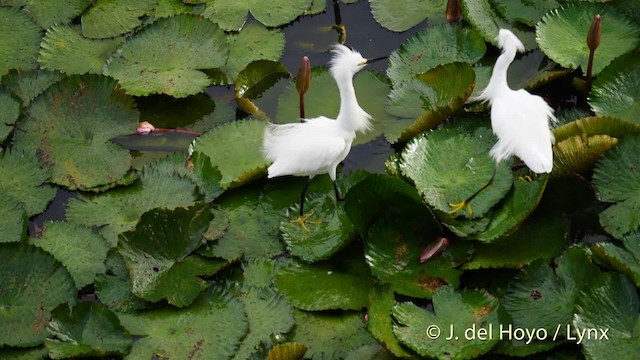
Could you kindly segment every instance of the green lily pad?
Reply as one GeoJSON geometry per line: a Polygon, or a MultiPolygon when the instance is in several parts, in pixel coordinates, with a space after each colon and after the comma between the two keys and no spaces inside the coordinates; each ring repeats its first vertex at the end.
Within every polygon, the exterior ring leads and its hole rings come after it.
{"type": "Polygon", "coordinates": [[[19,71],[13,70],[2,78],[2,84],[21,99],[23,107],[27,107],[33,99],[34,99],[53,84],[63,78],[62,74],[55,72],[41,70],[25,71],[19,71]]]}
{"type": "Polygon", "coordinates": [[[294,312],[296,323],[296,327],[293,331],[292,336],[292,341],[304,344],[308,348],[304,358],[317,360],[322,359],[344,359],[348,353],[365,345],[371,345],[376,343],[367,330],[364,321],[364,314],[357,312],[342,312],[338,313],[314,312],[306,312],[298,310],[294,312]]]}
{"type": "Polygon", "coordinates": [[[11,199],[0,202],[0,243],[15,242],[21,241],[26,234],[27,229],[28,219],[22,206],[14,199],[11,199]]]}
{"type": "Polygon", "coordinates": [[[244,306],[249,324],[249,331],[240,344],[233,358],[235,360],[242,360],[251,358],[254,353],[258,352],[259,347],[273,343],[272,336],[277,336],[289,332],[295,323],[293,312],[293,308],[278,294],[270,288],[251,288],[239,298],[244,306]]]}
{"type": "Polygon", "coordinates": [[[491,1],[504,19],[512,19],[532,27],[535,27],[536,24],[547,12],[560,6],[557,0],[545,0],[532,2],[525,0],[518,0],[514,1],[504,0],[493,0],[491,1]]]}
{"type": "Polygon", "coordinates": [[[96,40],[84,38],[78,28],[74,28],[66,26],[55,25],[47,30],[42,41],[38,61],[43,69],[58,70],[67,74],[82,74],[87,73],[102,74],[104,65],[109,57],[125,39],[121,38],[102,40],[96,40]]]}
{"type": "Polygon", "coordinates": [[[88,228],[64,222],[47,222],[44,226],[44,230],[41,237],[32,239],[31,243],[39,247],[52,254],[56,259],[64,264],[74,279],[77,288],[80,289],[89,284],[93,283],[97,274],[103,274],[106,270],[104,263],[107,256],[108,246],[104,238],[92,231],[88,228]]]}
{"type": "Polygon", "coordinates": [[[133,341],[124,331],[117,316],[104,306],[93,302],[81,302],[75,306],[71,312],[67,306],[60,306],[52,312],[53,317],[48,326],[49,335],[45,342],[50,357],[54,359],[61,359],[73,357],[91,357],[111,355],[123,355],[127,353],[133,341]]]}
{"type": "Polygon", "coordinates": [[[589,55],[590,50],[586,42],[587,33],[595,15],[599,13],[603,20],[600,45],[596,51],[593,63],[592,74],[596,75],[614,59],[634,49],[640,41],[640,28],[632,24],[617,12],[614,8],[601,3],[579,2],[551,12],[544,16],[536,29],[536,37],[542,51],[550,58],[565,67],[572,69],[582,68],[582,73],[586,74],[589,55]]]}
{"type": "Polygon", "coordinates": [[[465,335],[465,329],[475,327],[476,331],[499,327],[498,309],[499,303],[494,297],[482,291],[467,290],[462,292],[457,292],[451,287],[446,286],[433,294],[433,312],[425,310],[410,302],[399,303],[393,309],[393,315],[398,323],[394,327],[394,332],[400,341],[422,356],[444,359],[465,359],[474,357],[487,352],[498,342],[498,337],[477,338],[466,340],[465,335]]]}
{"type": "Polygon", "coordinates": [[[282,344],[277,344],[270,350],[268,355],[267,360],[297,360],[302,359],[307,350],[307,349],[303,344],[297,343],[280,343],[282,344]]]}
{"type": "Polygon", "coordinates": [[[271,27],[277,27],[291,22],[311,7],[312,0],[275,0],[267,3],[259,0],[218,0],[208,3],[207,8],[203,11],[202,15],[217,23],[221,28],[227,31],[239,31],[244,26],[248,12],[257,20],[266,26],[271,27]]]}
{"type": "Polygon", "coordinates": [[[200,153],[209,157],[212,166],[216,167],[222,175],[220,186],[224,189],[241,185],[261,176],[268,164],[262,154],[262,140],[266,123],[258,120],[243,120],[220,126],[197,138],[194,143],[194,154],[200,153]]]}
{"type": "Polygon", "coordinates": [[[142,336],[133,345],[127,358],[136,359],[151,359],[154,355],[172,359],[191,359],[195,360],[216,359],[226,359],[232,356],[248,330],[248,322],[242,302],[219,287],[208,291],[200,296],[192,306],[183,309],[167,308],[137,313],[118,313],[121,323],[130,334],[142,336]]]}
{"type": "Polygon", "coordinates": [[[240,71],[252,62],[259,60],[265,60],[278,61],[284,52],[285,42],[285,37],[283,31],[276,29],[267,29],[259,24],[250,23],[242,28],[238,34],[232,34],[228,36],[229,48],[229,55],[227,63],[223,69],[229,79],[236,79],[240,71]]]}
{"type": "Polygon", "coordinates": [[[44,340],[46,328],[51,316],[50,311],[60,304],[65,303],[72,304],[76,296],[76,289],[72,278],[64,266],[51,255],[43,250],[34,246],[12,243],[0,244],[0,306],[3,310],[0,314],[0,321],[3,325],[0,329],[0,346],[18,346],[22,347],[39,345],[44,340]]]}
{"type": "MultiPolygon", "coordinates": [[[[538,44],[536,42],[535,35],[527,26],[519,26],[501,18],[492,5],[492,0],[462,0],[463,17],[475,27],[486,41],[491,43],[495,46],[498,45],[497,40],[499,28],[510,30],[520,39],[527,50],[531,50],[537,48],[538,44]]],[[[535,2],[538,4],[541,2],[535,2]]]]}
{"type": "Polygon", "coordinates": [[[226,63],[229,50],[224,32],[211,21],[190,15],[183,14],[172,17],[160,19],[142,29],[126,41],[105,67],[105,74],[114,77],[128,93],[138,96],[144,96],[154,93],[167,94],[176,97],[184,97],[201,92],[213,82],[201,69],[211,69],[220,68],[226,63]]]}
{"type": "Polygon", "coordinates": [[[161,209],[152,210],[143,214],[135,229],[120,235],[119,251],[124,258],[131,277],[133,294],[149,301],[155,302],[166,298],[170,304],[180,307],[188,305],[207,287],[208,283],[198,277],[213,274],[223,266],[225,262],[211,261],[189,255],[203,243],[203,235],[213,217],[210,207],[206,205],[195,205],[189,208],[177,208],[173,210],[161,209]]]}
{"type": "Polygon", "coordinates": [[[615,269],[622,273],[626,274],[633,279],[636,286],[640,286],[640,232],[634,231],[622,238],[622,247],[617,246],[610,242],[601,242],[593,245],[592,250],[598,257],[604,260],[615,269]]]}
{"type": "Polygon", "coordinates": [[[82,32],[85,37],[99,39],[115,37],[132,31],[143,24],[140,18],[152,13],[156,5],[156,1],[152,0],[142,0],[131,3],[126,0],[97,0],[82,16],[82,32]]]}
{"type": "Polygon", "coordinates": [[[589,103],[596,114],[617,117],[636,124],[640,124],[640,107],[638,99],[640,99],[640,61],[637,54],[630,54],[622,57],[615,60],[600,73],[594,82],[589,98],[589,103]]]}
{"type": "MultiPolygon", "coordinates": [[[[554,334],[558,328],[566,329],[566,325],[571,323],[574,312],[574,304],[580,296],[578,291],[584,287],[599,274],[598,268],[590,262],[587,252],[583,248],[571,247],[559,260],[555,272],[545,261],[539,260],[533,263],[523,270],[509,285],[509,289],[503,300],[503,305],[512,318],[514,327],[532,329],[544,329],[550,334],[554,334]]],[[[562,339],[567,333],[563,331],[559,335],[562,339]]]]}
{"type": "Polygon", "coordinates": [[[479,33],[472,28],[463,28],[459,25],[442,24],[438,26],[426,28],[404,42],[399,49],[391,53],[389,57],[389,66],[386,73],[395,87],[404,82],[415,78],[415,76],[434,68],[439,65],[454,62],[467,62],[472,64],[478,61],[486,53],[486,45],[479,33]]]}
{"type": "Polygon", "coordinates": [[[135,129],[138,115],[131,98],[117,89],[115,81],[106,77],[87,75],[80,77],[71,77],[61,81],[48,89],[31,104],[27,110],[27,117],[18,122],[22,130],[15,136],[14,147],[30,154],[37,154],[41,163],[52,168],[51,182],[61,185],[73,190],[78,189],[88,190],[94,187],[112,183],[124,177],[131,165],[131,157],[128,151],[109,141],[114,136],[131,132],[135,129]]]}
{"type": "Polygon", "coordinates": [[[415,122],[403,130],[399,138],[399,142],[405,142],[422,132],[434,128],[445,120],[465,103],[473,91],[475,82],[475,74],[472,67],[467,63],[456,62],[438,66],[422,74],[417,75],[416,79],[405,82],[390,93],[385,107],[390,114],[403,118],[415,119],[415,122]]]}
{"type": "Polygon", "coordinates": [[[12,131],[21,111],[20,104],[17,100],[12,97],[11,95],[4,87],[0,86],[0,143],[4,142],[12,131]]]}
{"type": "Polygon", "coordinates": [[[37,53],[42,35],[38,26],[25,13],[13,8],[0,7],[0,16],[3,20],[0,25],[0,52],[0,77],[6,74],[12,69],[17,69],[26,70],[34,68],[36,64],[37,53]]]}
{"type": "Polygon", "coordinates": [[[187,3],[180,0],[158,0],[155,8],[152,15],[156,18],[160,18],[169,17],[180,14],[189,14],[196,13],[198,8],[197,7],[187,3]]]}
{"type": "Polygon", "coordinates": [[[601,273],[591,286],[581,291],[576,302],[576,314],[573,319],[574,332],[573,338],[577,341],[578,333],[589,334],[589,337],[584,337],[581,343],[586,357],[591,358],[633,359],[640,356],[640,351],[638,330],[640,329],[640,303],[636,289],[630,281],[623,275],[616,273],[601,273]]]}
{"type": "Polygon", "coordinates": [[[607,135],[611,137],[621,138],[631,134],[640,132],[640,124],[637,124],[622,120],[618,118],[609,116],[602,116],[598,115],[581,118],[571,122],[566,123],[553,129],[553,132],[556,142],[560,142],[573,136],[579,135],[582,139],[596,135],[607,135]]]}
{"type": "Polygon", "coordinates": [[[147,307],[148,303],[132,294],[132,286],[129,274],[124,259],[119,253],[114,251],[110,253],[105,262],[106,269],[105,273],[96,275],[95,286],[95,291],[98,299],[111,310],[119,312],[128,312],[134,310],[143,309],[147,307]]]}
{"type": "Polygon", "coordinates": [[[27,216],[32,216],[44,211],[48,204],[55,196],[56,190],[51,186],[44,184],[49,177],[51,173],[49,168],[39,166],[37,159],[33,155],[23,154],[17,151],[7,152],[0,152],[0,190],[0,192],[3,196],[21,205],[26,212],[27,216]]]}
{"type": "Polygon", "coordinates": [[[4,358],[15,360],[40,360],[48,358],[48,350],[43,346],[38,347],[30,348],[23,349],[17,348],[4,348],[0,349],[0,355],[4,358]]]}
{"type": "Polygon", "coordinates": [[[640,181],[638,181],[640,165],[640,160],[637,155],[640,151],[640,136],[635,135],[627,138],[610,151],[606,152],[604,156],[598,161],[594,170],[593,181],[598,199],[605,202],[616,203],[600,213],[600,222],[604,229],[615,237],[619,239],[640,226],[640,220],[635,210],[640,206],[639,187],[640,181]]]}
{"type": "Polygon", "coordinates": [[[265,288],[270,288],[274,282],[274,277],[275,263],[270,259],[255,259],[254,260],[242,263],[242,269],[243,273],[244,285],[252,287],[265,288]]]}
{"type": "Polygon", "coordinates": [[[495,141],[495,137],[489,128],[466,122],[457,122],[414,138],[404,149],[400,166],[403,174],[411,179],[428,204],[437,210],[445,213],[451,210],[450,203],[457,203],[466,199],[485,185],[497,167],[495,179],[492,186],[478,195],[471,203],[473,214],[466,213],[466,217],[481,217],[505,196],[512,186],[513,180],[509,165],[505,162],[497,164],[488,154],[495,141]]]}
{"type": "Polygon", "coordinates": [[[586,138],[582,136],[574,136],[556,143],[553,149],[554,153],[554,176],[571,176],[575,174],[583,174],[589,172],[606,151],[612,148],[618,143],[618,139],[607,135],[596,135],[586,138]]]}
{"type": "Polygon", "coordinates": [[[89,0],[51,1],[47,0],[1,0],[0,5],[18,7],[32,18],[42,29],[46,29],[56,24],[65,24],[81,14],[93,2],[89,0]]]}
{"type": "Polygon", "coordinates": [[[367,306],[368,302],[368,293],[372,283],[370,278],[337,271],[328,266],[318,265],[293,264],[277,270],[275,277],[276,287],[292,305],[298,308],[311,311],[324,310],[358,310],[367,306]]]}
{"type": "Polygon", "coordinates": [[[425,1],[419,0],[414,0],[399,2],[392,0],[370,0],[371,11],[374,18],[378,23],[387,29],[398,32],[402,32],[407,30],[420,23],[428,18],[430,23],[443,21],[446,7],[446,2],[435,0],[429,0],[425,1]]]}
{"type": "Polygon", "coordinates": [[[395,298],[394,293],[391,286],[373,286],[369,293],[368,318],[368,327],[373,337],[385,345],[388,350],[392,352],[395,356],[402,358],[410,357],[412,355],[403,346],[395,336],[393,332],[393,321],[391,315],[393,306],[395,305],[395,298]]]}
{"type": "Polygon", "coordinates": [[[238,74],[235,85],[235,98],[239,108],[256,118],[264,120],[269,118],[265,112],[259,108],[254,101],[260,98],[264,92],[271,88],[281,80],[292,77],[291,73],[279,62],[264,60],[259,60],[251,63],[238,74]]]}

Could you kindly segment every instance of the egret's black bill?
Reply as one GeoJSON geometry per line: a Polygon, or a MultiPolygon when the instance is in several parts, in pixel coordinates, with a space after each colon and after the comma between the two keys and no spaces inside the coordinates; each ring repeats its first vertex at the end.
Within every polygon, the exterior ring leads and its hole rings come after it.
{"type": "Polygon", "coordinates": [[[382,60],[386,59],[389,57],[387,56],[382,56],[384,57],[380,57],[371,59],[367,59],[367,64],[368,64],[382,60]]]}

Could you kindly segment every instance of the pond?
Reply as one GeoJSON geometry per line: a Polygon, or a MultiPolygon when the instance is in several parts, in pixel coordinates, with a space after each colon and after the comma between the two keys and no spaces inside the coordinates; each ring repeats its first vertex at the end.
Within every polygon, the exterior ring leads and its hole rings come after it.
{"type": "Polygon", "coordinates": [[[85,358],[89,357],[195,359],[228,358],[240,359],[545,358],[638,359],[640,312],[640,219],[637,215],[640,187],[640,17],[640,2],[627,0],[598,3],[565,0],[531,1],[317,0],[142,0],[135,3],[117,0],[75,0],[61,3],[0,1],[0,145],[0,358],[85,358]],[[337,202],[330,178],[322,173],[312,180],[304,198],[305,220],[298,218],[305,177],[266,178],[268,165],[262,150],[266,124],[300,124],[297,82],[308,76],[310,87],[304,96],[306,117],[337,117],[341,100],[329,67],[335,43],[344,43],[367,58],[389,57],[358,70],[352,82],[360,106],[372,116],[372,130],[357,134],[350,152],[338,168],[337,189],[345,198],[337,202]],[[496,146],[512,137],[515,147],[496,162],[496,146]],[[149,134],[135,134],[145,120],[156,128],[149,134]],[[531,152],[548,151],[541,170],[531,152]],[[297,72],[305,55],[312,68],[307,75],[297,72]],[[504,71],[509,88],[529,91],[511,92],[495,78],[504,71]],[[545,101],[557,120],[547,115],[545,101]]]}

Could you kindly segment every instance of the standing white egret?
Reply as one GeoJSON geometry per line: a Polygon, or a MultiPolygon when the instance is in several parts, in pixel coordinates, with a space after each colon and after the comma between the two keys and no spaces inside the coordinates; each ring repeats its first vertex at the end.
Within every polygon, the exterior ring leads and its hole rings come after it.
{"type": "Polygon", "coordinates": [[[302,191],[300,198],[300,209],[297,221],[306,229],[304,223],[313,212],[304,216],[304,203],[305,195],[309,182],[315,175],[327,173],[332,180],[337,201],[342,199],[336,183],[336,168],[347,156],[357,132],[364,132],[370,129],[371,125],[370,121],[371,117],[358,104],[353,84],[353,76],[370,63],[384,58],[364,59],[358,51],[353,51],[343,45],[337,44],[332,47],[333,56],[329,63],[330,71],[338,86],[340,98],[340,108],[336,120],[321,116],[316,118],[304,119],[300,123],[278,124],[269,124],[265,130],[263,142],[263,152],[267,160],[273,162],[268,169],[268,178],[287,175],[308,176],[309,178],[302,191]]]}
{"type": "MultiPolygon", "coordinates": [[[[491,107],[491,123],[493,131],[497,136],[498,140],[489,153],[497,163],[514,155],[521,159],[527,167],[536,173],[548,173],[552,172],[553,160],[552,144],[554,140],[549,124],[550,120],[555,121],[553,110],[542,97],[530,93],[524,89],[512,90],[507,84],[507,71],[509,66],[515,58],[517,51],[524,51],[524,45],[510,30],[500,29],[497,40],[502,53],[496,61],[489,83],[479,96],[479,100],[488,101],[491,107]]],[[[471,214],[470,202],[482,191],[491,185],[495,177],[495,169],[489,182],[477,192],[462,202],[449,204],[454,208],[450,213],[454,213],[464,208],[471,214]]]]}

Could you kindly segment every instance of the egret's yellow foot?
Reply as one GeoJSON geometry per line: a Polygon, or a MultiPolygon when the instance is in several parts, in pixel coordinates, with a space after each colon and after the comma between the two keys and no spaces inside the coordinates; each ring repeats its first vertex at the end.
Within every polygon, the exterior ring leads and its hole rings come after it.
{"type": "Polygon", "coordinates": [[[519,180],[530,183],[531,182],[533,181],[532,177],[528,175],[524,176],[520,176],[519,179],[519,180]]]}
{"type": "Polygon", "coordinates": [[[451,215],[456,213],[461,210],[466,209],[470,217],[472,216],[472,210],[470,202],[466,201],[466,200],[458,203],[449,203],[449,206],[453,207],[452,208],[447,214],[451,215]]]}
{"type": "Polygon", "coordinates": [[[314,211],[312,211],[307,214],[298,216],[297,219],[291,220],[290,222],[294,223],[298,223],[303,229],[306,233],[310,231],[308,227],[307,228],[306,223],[317,225],[321,224],[322,222],[321,220],[313,221],[307,219],[312,216],[314,213],[314,211]]]}

